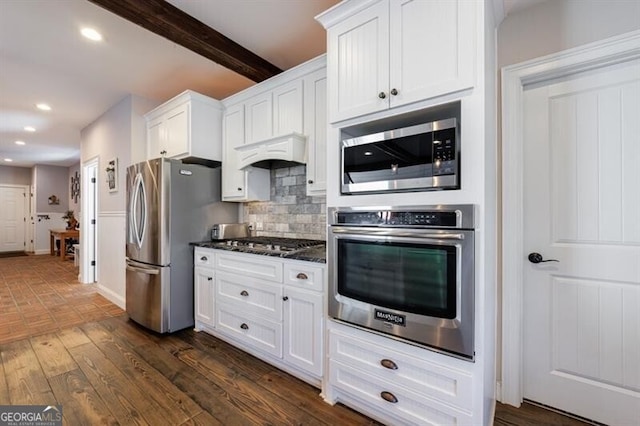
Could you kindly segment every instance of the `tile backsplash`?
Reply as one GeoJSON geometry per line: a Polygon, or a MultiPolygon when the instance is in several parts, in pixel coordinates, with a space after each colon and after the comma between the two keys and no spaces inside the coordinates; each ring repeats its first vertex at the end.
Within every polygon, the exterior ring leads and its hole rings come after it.
{"type": "Polygon", "coordinates": [[[306,165],[295,165],[297,166],[272,169],[270,174],[271,184],[271,201],[244,203],[243,221],[253,226],[253,234],[257,236],[264,236],[326,240],[326,198],[322,196],[318,197],[311,197],[306,195],[306,165]]]}

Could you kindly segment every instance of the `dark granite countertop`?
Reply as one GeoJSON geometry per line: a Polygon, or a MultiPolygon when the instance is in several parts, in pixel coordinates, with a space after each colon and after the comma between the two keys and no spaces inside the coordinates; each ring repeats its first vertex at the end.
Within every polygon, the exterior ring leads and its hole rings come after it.
{"type": "Polygon", "coordinates": [[[253,254],[264,256],[278,257],[282,258],[320,263],[326,263],[326,245],[321,245],[302,249],[291,252],[268,252],[255,250],[245,247],[240,248],[231,246],[221,245],[220,246],[219,241],[204,241],[200,242],[191,242],[190,246],[198,247],[253,254]]]}

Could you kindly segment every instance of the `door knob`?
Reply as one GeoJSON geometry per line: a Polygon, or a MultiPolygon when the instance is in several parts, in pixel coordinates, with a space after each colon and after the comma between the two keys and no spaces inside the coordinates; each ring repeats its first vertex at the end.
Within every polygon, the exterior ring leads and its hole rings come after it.
{"type": "Polygon", "coordinates": [[[546,261],[540,253],[533,252],[528,255],[528,260],[532,263],[536,264],[546,262],[559,262],[559,260],[553,259],[546,259],[546,261]]]}

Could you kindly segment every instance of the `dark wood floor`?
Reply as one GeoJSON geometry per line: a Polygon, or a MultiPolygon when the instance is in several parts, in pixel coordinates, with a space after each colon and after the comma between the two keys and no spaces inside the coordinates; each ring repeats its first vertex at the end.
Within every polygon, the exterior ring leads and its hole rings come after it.
{"type": "MultiPolygon", "coordinates": [[[[318,390],[235,348],[208,335],[187,330],[170,336],[154,335],[128,321],[122,310],[97,294],[97,288],[77,283],[77,271],[72,262],[44,255],[0,259],[0,405],[21,404],[62,404],[65,425],[114,424],[170,424],[245,425],[255,424],[354,425],[377,424],[343,406],[330,407],[318,395],[318,390]]],[[[498,403],[495,425],[581,425],[575,420],[526,403],[518,409],[498,403]]]]}
{"type": "Polygon", "coordinates": [[[377,423],[341,405],[331,406],[321,401],[318,390],[239,350],[206,334],[185,331],[169,336],[157,336],[143,330],[122,316],[0,345],[2,364],[0,371],[0,405],[31,404],[45,405],[62,404],[65,423],[71,425],[122,424],[178,425],[187,424],[220,425],[371,425],[377,423]]]}
{"type": "MultiPolygon", "coordinates": [[[[0,405],[30,404],[45,405],[62,404],[65,425],[119,424],[184,425],[188,424],[223,425],[377,425],[380,424],[342,405],[330,406],[319,397],[319,390],[209,335],[186,330],[169,336],[160,336],[149,332],[134,324],[123,315],[0,345],[0,405]]],[[[527,404],[520,409],[499,405],[495,425],[577,425],[582,423],[527,404]]]]}

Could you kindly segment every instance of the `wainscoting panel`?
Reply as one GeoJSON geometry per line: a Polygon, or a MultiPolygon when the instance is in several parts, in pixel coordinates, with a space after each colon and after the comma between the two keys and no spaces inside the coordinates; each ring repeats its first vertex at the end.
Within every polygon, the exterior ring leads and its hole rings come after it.
{"type": "Polygon", "coordinates": [[[126,266],[125,255],[126,215],[125,211],[107,211],[98,213],[97,280],[100,294],[121,308],[125,310],[125,296],[126,292],[125,283],[125,270],[126,266]]]}

